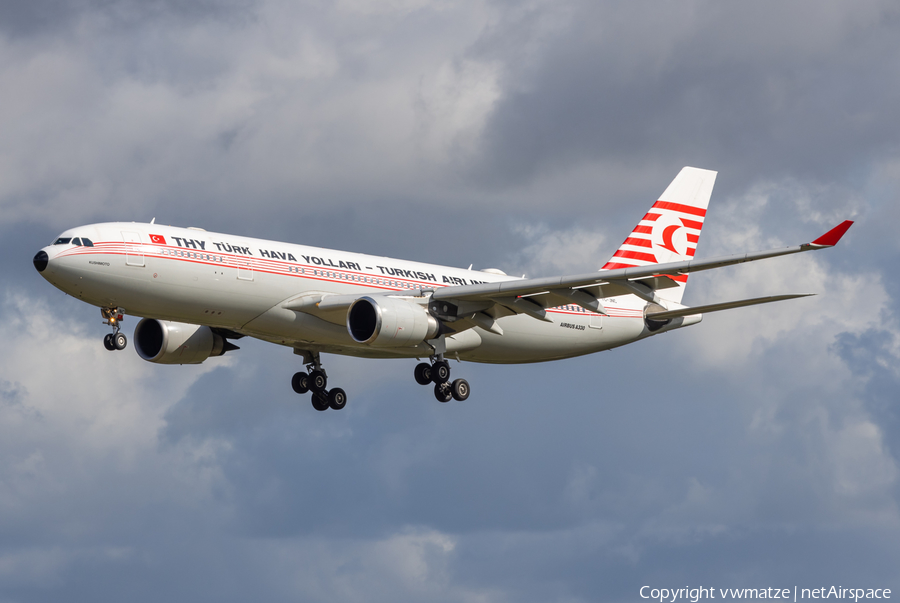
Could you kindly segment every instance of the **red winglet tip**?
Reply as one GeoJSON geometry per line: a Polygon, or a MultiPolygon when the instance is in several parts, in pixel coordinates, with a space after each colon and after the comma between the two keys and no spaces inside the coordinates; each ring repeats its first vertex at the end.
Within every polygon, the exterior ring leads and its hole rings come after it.
{"type": "Polygon", "coordinates": [[[818,238],[811,243],[812,245],[825,246],[835,246],[854,222],[849,220],[846,220],[818,238]]]}

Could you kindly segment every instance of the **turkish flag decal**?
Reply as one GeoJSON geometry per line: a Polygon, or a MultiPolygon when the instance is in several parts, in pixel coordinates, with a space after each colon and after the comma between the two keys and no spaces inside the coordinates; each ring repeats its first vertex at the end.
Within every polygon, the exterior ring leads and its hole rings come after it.
{"type": "Polygon", "coordinates": [[[150,234],[150,238],[152,243],[165,245],[166,243],[164,236],[160,235],[152,234],[150,234]]]}

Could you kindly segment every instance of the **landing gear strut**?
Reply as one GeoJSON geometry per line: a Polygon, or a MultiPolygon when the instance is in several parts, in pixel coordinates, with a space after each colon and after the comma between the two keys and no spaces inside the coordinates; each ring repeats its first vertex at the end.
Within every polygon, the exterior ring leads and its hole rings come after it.
{"type": "Polygon", "coordinates": [[[344,390],[340,388],[327,389],[327,375],[321,366],[319,353],[315,352],[303,353],[307,372],[296,372],[292,378],[292,389],[300,395],[312,391],[312,406],[318,411],[324,411],[330,408],[336,410],[343,409],[347,402],[347,396],[344,390]]]}
{"type": "Polygon", "coordinates": [[[440,402],[444,403],[454,399],[458,401],[466,400],[469,396],[470,390],[468,382],[463,379],[450,380],[450,364],[444,359],[442,354],[431,357],[432,363],[420,363],[415,368],[414,374],[416,382],[422,385],[428,385],[434,382],[434,390],[435,398],[440,402]]]}
{"type": "Polygon", "coordinates": [[[107,334],[104,338],[104,346],[108,351],[124,350],[127,346],[127,338],[124,334],[120,332],[120,324],[124,317],[124,310],[117,307],[108,307],[106,308],[101,308],[101,314],[104,319],[104,324],[110,325],[113,329],[113,333],[107,334]]]}

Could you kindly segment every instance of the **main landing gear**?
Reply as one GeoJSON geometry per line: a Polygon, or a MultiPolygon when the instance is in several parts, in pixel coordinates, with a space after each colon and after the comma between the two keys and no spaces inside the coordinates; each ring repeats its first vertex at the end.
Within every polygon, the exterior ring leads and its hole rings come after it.
{"type": "Polygon", "coordinates": [[[443,359],[443,354],[432,357],[432,364],[422,363],[417,365],[414,372],[415,380],[421,385],[428,385],[434,382],[434,392],[436,399],[440,402],[445,403],[453,399],[461,402],[469,397],[470,389],[468,382],[464,379],[457,379],[450,382],[450,367],[448,362],[443,359]]]}
{"type": "Polygon", "coordinates": [[[127,344],[127,339],[124,333],[120,333],[120,324],[124,317],[124,310],[117,307],[108,307],[106,308],[101,308],[101,313],[104,319],[104,324],[110,325],[113,329],[113,333],[107,334],[104,338],[104,345],[107,350],[112,351],[122,350],[126,348],[127,344]]]}
{"type": "Polygon", "coordinates": [[[292,389],[300,395],[312,391],[312,406],[318,411],[324,411],[330,408],[337,410],[343,409],[347,402],[347,396],[344,390],[340,388],[326,389],[327,383],[327,376],[321,365],[319,353],[312,353],[303,357],[308,372],[296,372],[292,378],[292,389]]]}

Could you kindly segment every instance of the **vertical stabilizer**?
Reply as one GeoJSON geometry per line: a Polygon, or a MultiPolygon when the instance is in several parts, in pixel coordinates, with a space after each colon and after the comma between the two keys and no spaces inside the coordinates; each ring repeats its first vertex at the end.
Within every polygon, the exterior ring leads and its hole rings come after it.
{"type": "MultiPolygon", "coordinates": [[[[684,167],[611,258],[600,270],[606,270],[689,260],[693,258],[702,228],[717,172],[691,167],[684,167]]],[[[660,298],[680,303],[682,298],[688,275],[673,277],[679,286],[656,291],[660,298]]]]}

